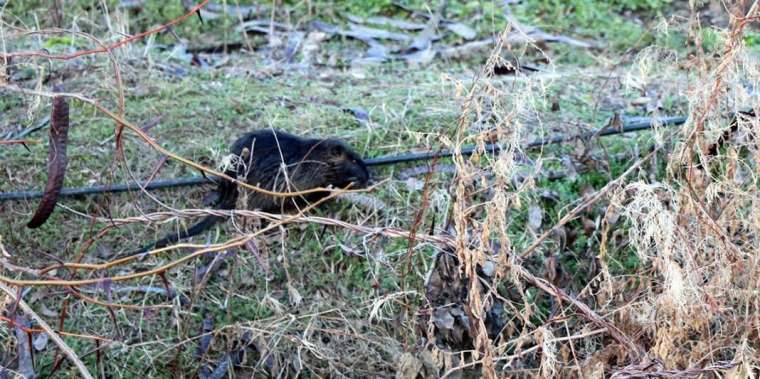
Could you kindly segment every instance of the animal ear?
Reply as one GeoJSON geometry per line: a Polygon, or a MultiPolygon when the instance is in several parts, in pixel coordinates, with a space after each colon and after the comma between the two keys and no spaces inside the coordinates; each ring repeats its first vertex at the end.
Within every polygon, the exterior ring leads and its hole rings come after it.
{"type": "Polygon", "coordinates": [[[330,147],[328,151],[331,156],[338,157],[344,154],[345,150],[343,146],[340,144],[336,143],[331,146],[330,147]]]}

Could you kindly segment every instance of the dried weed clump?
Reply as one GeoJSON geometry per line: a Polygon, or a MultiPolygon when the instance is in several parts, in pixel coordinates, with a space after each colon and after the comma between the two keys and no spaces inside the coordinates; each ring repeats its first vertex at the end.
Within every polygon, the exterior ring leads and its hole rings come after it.
{"type": "MultiPolygon", "coordinates": [[[[472,343],[467,356],[453,354],[455,363],[440,361],[447,376],[465,368],[479,367],[484,377],[524,374],[545,377],[640,377],[672,377],[720,374],[733,378],[754,377],[760,368],[760,287],[758,189],[758,140],[760,92],[757,57],[747,52],[742,42],[743,28],[756,20],[757,4],[745,15],[733,15],[729,29],[721,33],[721,54],[707,55],[698,51],[684,62],[677,61],[678,54],[656,46],[643,49],[623,76],[624,84],[645,93],[662,71],[679,77],[687,66],[688,121],[677,133],[655,130],[657,156],[667,158],[667,174],[654,178],[641,175],[614,189],[602,221],[602,245],[594,258],[599,267],[580,294],[571,296],[611,323],[607,328],[581,306],[541,287],[539,293],[523,270],[535,268],[534,251],[521,255],[519,243],[506,232],[530,198],[534,176],[515,187],[510,179],[518,174],[519,141],[537,132],[521,125],[520,116],[537,110],[543,84],[540,79],[526,77],[513,81],[511,89],[494,83],[488,74],[500,55],[497,49],[473,85],[457,92],[462,96],[463,109],[455,141],[443,141],[453,147],[463,143],[482,143],[492,138],[504,142],[505,149],[497,155],[454,156],[457,172],[451,185],[457,271],[468,287],[461,297],[472,343]],[[626,232],[627,248],[640,262],[626,272],[609,268],[611,238],[620,229],[626,232]],[[489,331],[489,310],[498,305],[508,316],[497,335],[489,331]],[[613,325],[633,344],[634,349],[604,335],[613,325]],[[545,315],[538,300],[543,297],[550,302],[550,318],[545,315]],[[485,109],[490,121],[483,127],[485,109]]],[[[460,322],[452,304],[436,306],[428,322],[439,336],[432,350],[452,356],[451,334],[460,322]]],[[[434,263],[433,285],[439,286],[441,276],[457,276],[450,267],[434,263]]],[[[551,261],[551,244],[543,244],[544,263],[551,261]]],[[[552,270],[544,270],[544,277],[552,282],[552,270]]]]}
{"type": "Polygon", "coordinates": [[[748,55],[742,43],[742,30],[753,18],[733,18],[730,29],[723,34],[725,44],[719,57],[696,56],[688,93],[690,118],[679,133],[679,142],[668,163],[671,176],[658,183],[630,183],[617,197],[616,202],[632,225],[629,232],[635,251],[650,270],[639,286],[641,296],[628,300],[630,307],[619,312],[617,317],[644,320],[633,330],[647,347],[649,356],[658,360],[663,369],[674,370],[703,367],[716,362],[729,362],[745,371],[758,365],[758,284],[759,271],[756,239],[758,228],[757,134],[758,118],[736,113],[748,110],[757,114],[760,95],[756,90],[758,81],[756,58],[748,55]],[[634,313],[643,310],[650,314],[643,317],[634,313]],[[755,59],[755,65],[746,63],[755,59]]]}

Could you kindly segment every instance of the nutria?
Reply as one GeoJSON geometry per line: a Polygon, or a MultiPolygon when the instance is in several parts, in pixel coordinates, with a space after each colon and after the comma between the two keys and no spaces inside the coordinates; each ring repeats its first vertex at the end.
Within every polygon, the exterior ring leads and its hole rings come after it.
{"type": "MultiPolygon", "coordinates": [[[[263,189],[279,192],[296,192],[322,187],[347,188],[355,189],[366,187],[369,180],[369,173],[361,157],[343,142],[336,139],[312,139],[299,137],[279,130],[259,130],[245,134],[234,143],[231,150],[232,155],[225,171],[226,175],[235,178],[245,177],[245,182],[263,189]]],[[[254,191],[249,191],[246,208],[274,213],[284,213],[321,199],[329,195],[330,191],[319,191],[301,196],[277,197],[254,191]]],[[[226,217],[210,215],[177,235],[171,235],[155,242],[130,255],[143,253],[156,248],[160,248],[202,232],[226,217]]],[[[219,178],[215,208],[225,210],[235,209],[238,197],[238,187],[234,182],[219,178]]]]}

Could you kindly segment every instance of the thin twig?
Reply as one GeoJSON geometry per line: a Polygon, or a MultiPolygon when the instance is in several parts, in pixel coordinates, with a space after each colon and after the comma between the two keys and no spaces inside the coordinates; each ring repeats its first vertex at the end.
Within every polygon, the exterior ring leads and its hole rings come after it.
{"type": "Polygon", "coordinates": [[[31,139],[11,139],[9,140],[0,140],[0,145],[25,144],[39,144],[41,140],[31,139]]]}
{"type": "MultiPolygon", "coordinates": [[[[568,341],[577,339],[581,339],[604,333],[608,330],[604,328],[574,335],[556,338],[546,341],[548,343],[554,343],[568,341]]],[[[512,355],[497,357],[492,360],[495,362],[515,359],[538,350],[543,345],[536,345],[512,355]]],[[[445,372],[440,378],[443,379],[448,377],[458,371],[460,371],[466,368],[473,367],[484,362],[481,358],[480,360],[475,360],[452,368],[445,372]]]]}
{"type": "Polygon", "coordinates": [[[615,340],[622,344],[637,359],[643,355],[642,350],[629,338],[613,324],[605,320],[585,304],[567,294],[566,292],[543,279],[535,276],[519,264],[513,264],[509,267],[516,272],[520,277],[544,291],[550,294],[561,298],[570,303],[581,312],[584,317],[601,328],[605,328],[615,340]]]}
{"type": "Polygon", "coordinates": [[[534,240],[531,244],[520,253],[520,258],[525,259],[547,238],[556,230],[574,219],[580,213],[598,201],[606,194],[621,183],[624,179],[640,167],[644,163],[654,156],[658,150],[656,146],[655,149],[636,163],[630,167],[616,179],[610,182],[576,207],[540,236],[534,240]]]}
{"type": "MultiPolygon", "coordinates": [[[[0,282],[18,286],[76,286],[100,283],[104,281],[110,281],[114,282],[130,280],[148,276],[161,274],[172,268],[209,252],[217,252],[232,248],[240,247],[249,241],[271,230],[304,217],[305,213],[310,211],[324,202],[333,199],[339,192],[323,198],[303,208],[296,215],[278,215],[279,222],[273,222],[268,226],[255,232],[233,238],[222,244],[209,245],[178,244],[154,250],[141,254],[147,256],[181,248],[202,248],[190,254],[153,269],[141,272],[104,278],[71,280],[61,279],[45,279],[23,280],[15,279],[0,275],[0,282]]],[[[105,269],[137,259],[139,255],[133,255],[117,259],[98,265],[75,263],[65,263],[53,265],[39,272],[43,274],[58,267],[93,269],[105,269]]]]}
{"type": "Polygon", "coordinates": [[[192,8],[192,9],[183,15],[167,23],[129,37],[124,38],[109,45],[93,49],[78,51],[70,54],[56,55],[47,53],[43,51],[25,51],[0,54],[0,58],[21,57],[43,57],[48,59],[67,60],[86,55],[105,53],[142,38],[162,31],[183,21],[197,12],[210,1],[208,0],[203,0],[192,8]]]}

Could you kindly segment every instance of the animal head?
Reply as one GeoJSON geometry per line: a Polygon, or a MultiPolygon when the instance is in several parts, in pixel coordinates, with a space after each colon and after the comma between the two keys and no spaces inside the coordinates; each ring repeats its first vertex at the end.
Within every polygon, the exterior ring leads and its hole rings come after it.
{"type": "Polygon", "coordinates": [[[336,139],[327,139],[320,142],[317,149],[320,156],[320,161],[327,163],[328,169],[328,174],[325,179],[328,185],[332,185],[336,187],[345,188],[350,184],[352,189],[362,188],[366,187],[370,179],[368,169],[360,156],[343,142],[336,139]]]}

